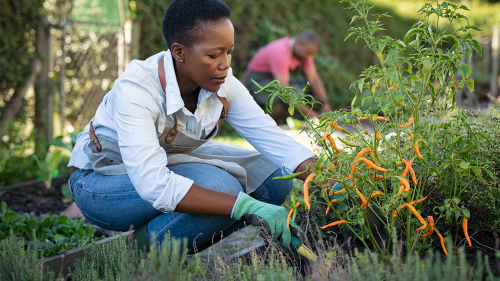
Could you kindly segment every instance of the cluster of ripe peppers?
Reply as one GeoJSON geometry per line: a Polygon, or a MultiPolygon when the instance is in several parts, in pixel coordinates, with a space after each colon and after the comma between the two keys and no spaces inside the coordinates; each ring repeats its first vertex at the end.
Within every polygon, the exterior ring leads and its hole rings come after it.
{"type": "MultiPolygon", "coordinates": [[[[393,212],[393,217],[396,218],[398,210],[406,207],[420,222],[422,226],[416,229],[416,231],[425,230],[429,225],[427,233],[419,235],[421,237],[430,237],[435,231],[438,236],[444,253],[448,255],[442,235],[434,228],[434,220],[432,216],[427,216],[428,224],[413,206],[423,201],[428,197],[425,197],[400,206],[393,212]]],[[[359,161],[364,162],[367,167],[382,172],[390,171],[375,164],[375,159],[373,155],[373,149],[369,148],[364,148],[358,153],[354,159],[350,175],[344,178],[348,180],[353,178],[359,161]],[[370,154],[373,161],[363,157],[366,153],[370,154]]],[[[403,160],[406,167],[401,176],[397,177],[401,185],[397,194],[401,194],[403,191],[407,192],[411,189],[409,183],[405,178],[409,172],[413,181],[417,186],[417,178],[415,172],[411,166],[414,160],[414,158],[409,161],[403,160]]],[[[314,178],[315,174],[311,173],[304,182],[303,187],[303,194],[306,207],[310,210],[309,193],[308,183],[314,178]]],[[[470,247],[472,244],[468,232],[468,220],[464,217],[462,221],[462,228],[468,244],[470,247]]],[[[337,146],[332,136],[327,132],[319,141],[325,141],[327,138],[335,151],[340,152],[341,150],[337,146]]],[[[366,208],[368,202],[356,186],[355,191],[360,198],[362,203],[361,208],[366,208]]],[[[346,220],[339,220],[320,227],[322,229],[346,223],[346,220]]],[[[331,121],[326,123],[336,129],[350,135],[351,133],[331,121]]],[[[423,159],[418,147],[418,141],[415,141],[414,148],[417,157],[423,159]]],[[[403,128],[412,124],[415,118],[411,117],[408,122],[399,126],[403,128]]],[[[384,195],[381,191],[376,191],[371,194],[369,198],[376,196],[384,195]]],[[[386,117],[377,117],[377,120],[388,121],[386,117]]],[[[288,215],[288,222],[294,211],[292,208],[288,215]]],[[[345,188],[335,192],[333,194],[345,192],[345,188]]],[[[328,206],[325,214],[329,214],[330,206],[328,206]]],[[[337,198],[331,201],[332,204],[338,202],[337,198]]],[[[383,175],[377,175],[372,178],[378,177],[383,179],[383,175]]],[[[414,137],[413,132],[410,136],[413,142],[414,137]]],[[[334,170],[335,166],[332,162],[331,169],[334,170]]],[[[361,117],[360,120],[368,119],[368,117],[361,117]]],[[[296,207],[300,206],[300,203],[296,203],[296,207]]],[[[353,182],[351,188],[356,184],[353,182]]],[[[377,136],[378,141],[381,137],[377,136]]]]}

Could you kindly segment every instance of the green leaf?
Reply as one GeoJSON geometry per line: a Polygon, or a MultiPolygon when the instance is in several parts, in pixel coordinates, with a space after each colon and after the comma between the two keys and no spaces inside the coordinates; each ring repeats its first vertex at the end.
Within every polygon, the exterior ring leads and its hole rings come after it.
{"type": "Polygon", "coordinates": [[[358,87],[361,94],[362,93],[364,84],[364,78],[362,79],[360,79],[358,83],[358,87]]]}
{"type": "Polygon", "coordinates": [[[471,47],[478,53],[479,53],[480,56],[482,56],[482,49],[480,45],[476,40],[472,40],[471,43],[472,43],[471,47]]]}
{"type": "Polygon", "coordinates": [[[74,200],[70,190],[69,184],[63,184],[61,187],[61,192],[64,197],[69,201],[73,201],[74,200]]]}
{"type": "Polygon", "coordinates": [[[61,225],[67,224],[69,222],[69,218],[67,216],[63,215],[61,215],[58,220],[57,223],[58,226],[61,225]]]}
{"type": "Polygon", "coordinates": [[[5,215],[5,221],[9,224],[13,225],[18,219],[18,215],[16,213],[12,211],[8,211],[5,215]]]}
{"type": "Polygon", "coordinates": [[[464,79],[468,79],[471,71],[469,65],[467,64],[461,64],[459,67],[460,70],[462,74],[462,76],[464,79]]]}
{"type": "Polygon", "coordinates": [[[471,166],[471,169],[477,177],[478,181],[483,184],[486,184],[486,181],[483,179],[479,169],[477,167],[473,166],[472,168],[471,166]]]}
{"type": "Polygon", "coordinates": [[[469,11],[471,10],[467,9],[469,8],[464,5],[460,5],[459,8],[460,9],[466,10],[469,11]]]}
{"type": "Polygon", "coordinates": [[[463,160],[460,164],[460,168],[464,170],[465,170],[469,169],[470,163],[466,162],[463,162],[463,160]]]}
{"type": "Polygon", "coordinates": [[[469,82],[468,80],[467,84],[471,92],[475,91],[474,90],[474,81],[473,79],[469,79],[469,82]]]}
{"type": "Polygon", "coordinates": [[[491,140],[484,134],[479,132],[474,134],[478,135],[489,142],[491,142],[491,140]]]}
{"type": "Polygon", "coordinates": [[[465,218],[469,219],[470,218],[470,214],[469,210],[468,210],[464,208],[463,207],[462,212],[465,218]]]}
{"type": "Polygon", "coordinates": [[[480,168],[485,172],[486,172],[491,179],[495,179],[494,175],[491,171],[486,168],[482,167],[484,168],[480,168]]]}
{"type": "Polygon", "coordinates": [[[424,69],[429,70],[431,69],[432,65],[431,61],[429,60],[425,60],[421,63],[423,63],[424,69]]]}
{"type": "Polygon", "coordinates": [[[351,32],[351,34],[350,32],[344,40],[344,42],[353,35],[354,35],[358,32],[351,32]]]}
{"type": "Polygon", "coordinates": [[[0,213],[2,217],[6,215],[5,214],[7,213],[7,210],[8,208],[6,203],[2,201],[1,204],[1,213],[0,213]]]}
{"type": "Polygon", "coordinates": [[[72,148],[67,145],[67,144],[63,142],[63,136],[57,136],[53,141],[49,142],[50,145],[54,145],[60,147],[62,147],[68,150],[68,151],[72,152],[72,148]]]}
{"type": "Polygon", "coordinates": [[[353,17],[349,25],[351,25],[355,20],[359,18],[359,16],[353,16],[353,17]]]}

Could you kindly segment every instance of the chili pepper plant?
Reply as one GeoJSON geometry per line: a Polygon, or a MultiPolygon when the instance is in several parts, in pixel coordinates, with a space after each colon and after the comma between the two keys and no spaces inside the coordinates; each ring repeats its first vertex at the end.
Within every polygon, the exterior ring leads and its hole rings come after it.
{"type": "MultiPolygon", "coordinates": [[[[459,12],[469,9],[465,6],[452,3],[425,4],[418,12],[423,16],[401,40],[378,34],[384,30],[381,19],[391,15],[383,14],[369,14],[374,5],[365,0],[343,0],[355,14],[352,18],[350,32],[346,39],[353,37],[356,43],[361,40],[377,55],[378,63],[365,69],[358,80],[350,84],[354,95],[350,108],[323,113],[317,121],[311,120],[299,108],[306,104],[315,105],[314,97],[304,94],[307,87],[300,93],[295,93],[292,87],[281,87],[279,81],[273,81],[259,90],[270,94],[266,107],[268,111],[272,110],[273,100],[277,97],[289,104],[290,115],[297,111],[308,122],[303,130],[320,148],[317,165],[308,167],[308,171],[315,173],[304,184],[304,190],[296,188],[289,197],[286,203],[296,217],[296,209],[320,205],[326,209],[327,221],[351,233],[367,248],[377,252],[388,262],[394,240],[402,240],[404,252],[409,253],[416,251],[423,253],[433,242],[437,245],[441,244],[445,253],[444,243],[437,240],[447,235],[450,228],[464,229],[460,236],[467,239],[467,220],[471,215],[460,198],[469,183],[490,173],[481,164],[472,160],[469,154],[474,147],[479,147],[479,141],[490,141],[481,132],[473,131],[467,123],[468,112],[456,107],[457,91],[467,86],[473,91],[475,82],[470,78],[471,68],[462,62],[465,56],[470,58],[473,51],[482,54],[481,46],[473,39],[472,30],[480,29],[468,23],[467,18],[459,12]],[[368,214],[375,214],[389,233],[389,240],[384,243],[376,243],[376,230],[370,228],[368,214]],[[430,193],[436,189],[447,197],[438,207],[425,200],[430,193]],[[338,130],[344,134],[336,140],[330,134],[338,130]],[[361,110],[367,100],[372,106],[367,110],[361,110]],[[309,193],[308,185],[320,186],[309,193]],[[455,172],[451,177],[442,173],[451,171],[455,172]],[[445,177],[451,179],[444,184],[440,179],[445,177]],[[340,183],[333,190],[332,181],[340,183]],[[452,29],[457,23],[461,24],[459,28],[452,29]],[[301,206],[296,207],[296,202],[302,202],[301,206]],[[442,146],[450,148],[443,152],[442,146]],[[381,212],[374,212],[378,206],[381,212]]],[[[321,228],[329,230],[328,224],[321,228]]]]}

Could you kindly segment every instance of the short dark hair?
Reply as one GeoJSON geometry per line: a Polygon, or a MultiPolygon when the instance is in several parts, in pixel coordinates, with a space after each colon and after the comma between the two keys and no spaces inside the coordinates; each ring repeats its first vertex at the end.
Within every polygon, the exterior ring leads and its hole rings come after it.
{"type": "Polygon", "coordinates": [[[298,37],[297,35],[297,40],[302,42],[305,43],[311,43],[317,46],[319,46],[319,38],[317,34],[313,32],[312,32],[309,31],[301,33],[298,37]]]}
{"type": "Polygon", "coordinates": [[[162,22],[162,32],[168,47],[170,49],[173,43],[178,43],[189,47],[194,41],[193,27],[199,22],[212,21],[216,21],[222,18],[229,18],[231,13],[230,9],[224,2],[217,0],[173,0],[165,12],[162,22]]]}

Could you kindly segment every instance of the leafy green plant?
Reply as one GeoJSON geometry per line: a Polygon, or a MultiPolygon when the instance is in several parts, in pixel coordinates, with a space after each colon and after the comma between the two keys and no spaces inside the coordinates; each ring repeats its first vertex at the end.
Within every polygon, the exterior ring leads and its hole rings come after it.
{"type": "Polygon", "coordinates": [[[10,236],[21,238],[24,244],[31,246],[36,244],[38,250],[42,256],[46,257],[63,253],[68,250],[86,245],[94,239],[95,230],[89,226],[83,227],[84,218],[76,219],[70,219],[63,215],[48,215],[40,220],[36,218],[34,213],[20,215],[9,209],[5,202],[1,202],[0,221],[0,251],[6,247],[8,243],[6,239],[10,236]]]}
{"type": "Polygon", "coordinates": [[[76,142],[78,135],[83,131],[75,131],[71,133],[70,132],[68,142],[71,141],[71,143],[69,146],[68,144],[65,140],[65,136],[59,135],[61,136],[57,136],[53,141],[52,140],[49,144],[67,149],[69,152],[72,152],[72,150],[76,142]]]}
{"type": "Polygon", "coordinates": [[[9,148],[6,152],[2,154],[0,161],[0,173],[2,173],[5,169],[6,164],[8,159],[10,158],[12,151],[21,149],[22,147],[18,145],[16,145],[14,146],[9,148]]]}
{"type": "Polygon", "coordinates": [[[57,169],[61,160],[61,150],[58,150],[54,153],[48,152],[43,162],[39,159],[37,155],[34,154],[33,156],[38,166],[39,170],[38,172],[44,181],[44,184],[47,189],[50,189],[52,186],[52,178],[59,173],[57,169]]]}
{"type": "MultiPolygon", "coordinates": [[[[308,122],[304,130],[321,148],[316,166],[307,168],[316,175],[310,183],[325,187],[310,194],[310,202],[332,210],[327,216],[332,221],[345,221],[339,226],[353,235],[367,248],[375,250],[388,263],[392,238],[381,245],[377,243],[374,235],[379,235],[369,226],[367,213],[375,213],[374,206],[379,206],[382,213],[379,219],[391,236],[404,238],[404,249],[407,254],[417,250],[423,254],[437,236],[423,237],[419,236],[431,231],[426,217],[434,216],[434,232],[445,234],[455,225],[470,217],[470,213],[460,198],[473,180],[484,180],[481,172],[490,173],[484,164],[471,159],[471,150],[479,147],[479,141],[490,141],[481,131],[474,131],[466,119],[472,115],[456,107],[456,92],[467,85],[472,91],[475,83],[470,77],[470,67],[462,62],[463,57],[472,55],[471,50],[482,52],[478,42],[474,40],[470,31],[479,29],[468,23],[453,31],[448,29],[454,21],[468,19],[458,12],[468,7],[451,3],[425,4],[419,12],[423,18],[400,40],[378,34],[382,29],[382,18],[391,17],[386,14],[369,14],[374,5],[365,0],[357,1],[343,0],[356,14],[350,23],[361,20],[365,26],[351,28],[347,39],[354,36],[357,43],[361,38],[379,59],[379,64],[371,66],[363,71],[360,79],[352,83],[351,87],[355,94],[350,108],[322,114],[319,123],[309,119],[301,112],[308,122]],[[424,200],[437,187],[446,198],[429,211],[426,201],[415,203],[416,200],[424,200]],[[326,138],[326,134],[331,134],[336,130],[346,134],[338,139],[338,147],[333,138],[326,138]],[[331,190],[329,184],[332,180],[341,184],[343,190],[331,190]],[[363,102],[370,100],[372,105],[368,110],[362,110],[363,102]],[[357,101],[362,92],[366,93],[359,107],[357,101]],[[360,120],[368,120],[371,133],[363,124],[360,120]],[[442,179],[448,175],[451,181],[444,184],[442,179]],[[451,48],[443,48],[447,43],[452,43],[451,48]],[[331,203],[333,196],[340,203],[331,203]],[[448,149],[444,153],[441,149],[444,145],[448,149]],[[340,202],[352,202],[351,206],[340,202]],[[404,164],[407,160],[414,164],[404,164]]],[[[275,96],[288,103],[290,112],[306,104],[315,104],[314,100],[302,93],[294,93],[291,87],[282,88],[277,80],[259,89],[270,94],[266,108],[270,110],[275,96]]],[[[295,200],[300,201],[305,207],[303,195],[295,188],[293,193],[286,202],[287,206],[295,209],[295,200]]]]}

